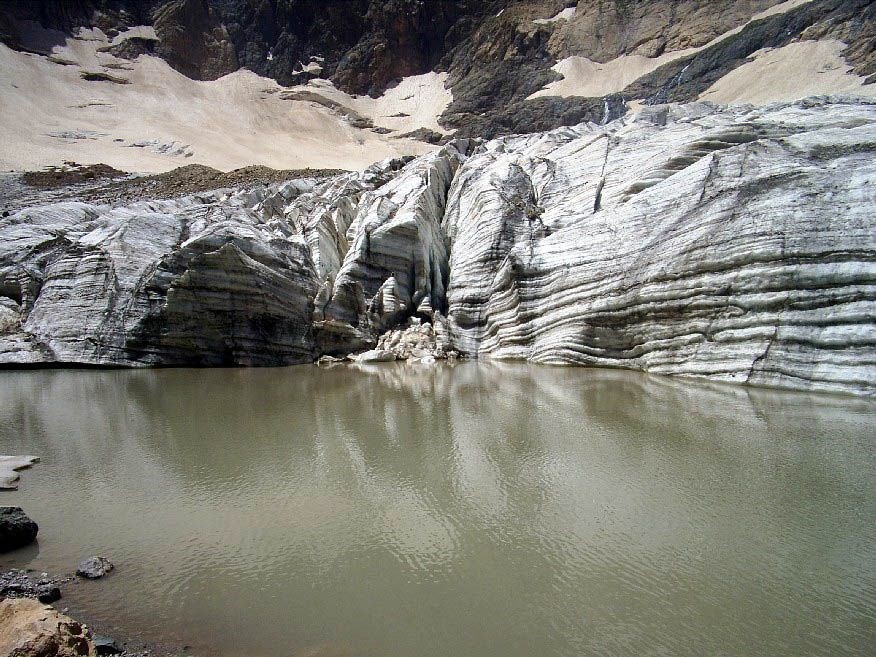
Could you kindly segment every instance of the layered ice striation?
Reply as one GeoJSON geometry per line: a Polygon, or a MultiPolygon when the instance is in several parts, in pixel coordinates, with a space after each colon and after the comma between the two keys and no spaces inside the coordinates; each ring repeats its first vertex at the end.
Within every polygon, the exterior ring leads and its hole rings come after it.
{"type": "Polygon", "coordinates": [[[253,190],[224,190],[168,201],[144,201],[119,208],[72,202],[27,208],[0,221],[0,364],[63,363],[121,365],[278,365],[374,347],[381,334],[418,315],[443,328],[447,347],[477,358],[517,358],[547,363],[619,367],[745,383],[869,394],[876,392],[876,192],[876,104],[840,98],[821,98],[762,107],[720,107],[707,103],[647,107],[637,115],[602,126],[587,124],[484,142],[460,139],[417,159],[386,160],[366,170],[322,180],[303,179],[253,190]]]}

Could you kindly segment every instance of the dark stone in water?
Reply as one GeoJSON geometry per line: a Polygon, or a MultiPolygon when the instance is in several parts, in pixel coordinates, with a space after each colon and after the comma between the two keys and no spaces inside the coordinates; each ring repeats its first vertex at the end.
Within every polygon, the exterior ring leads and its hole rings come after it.
{"type": "Polygon", "coordinates": [[[0,552],[6,552],[26,546],[35,540],[38,532],[38,525],[27,516],[20,507],[0,507],[0,552]]]}
{"type": "Polygon", "coordinates": [[[113,570],[114,566],[107,558],[100,556],[93,556],[81,562],[78,567],[76,574],[87,579],[97,579],[106,575],[113,570]]]}
{"type": "Polygon", "coordinates": [[[113,639],[98,635],[94,635],[92,640],[96,650],[97,655],[101,656],[104,655],[113,655],[120,654],[122,651],[113,639]]]}
{"type": "Polygon", "coordinates": [[[5,572],[0,572],[0,599],[5,597],[14,598],[34,598],[46,604],[54,602],[61,598],[61,592],[59,587],[70,580],[69,576],[50,577],[45,572],[40,576],[34,575],[33,577],[26,571],[13,569],[5,572]]]}
{"type": "Polygon", "coordinates": [[[61,598],[61,593],[59,587],[52,585],[39,585],[36,589],[36,596],[37,600],[45,604],[49,604],[58,600],[61,598]]]}

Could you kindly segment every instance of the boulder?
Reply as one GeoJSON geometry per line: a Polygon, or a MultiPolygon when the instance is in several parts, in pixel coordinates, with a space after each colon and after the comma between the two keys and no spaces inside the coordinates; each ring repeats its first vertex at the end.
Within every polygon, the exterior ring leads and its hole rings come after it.
{"type": "Polygon", "coordinates": [[[14,569],[0,573],[0,598],[18,598],[23,597],[34,598],[44,603],[51,603],[61,598],[60,585],[67,582],[72,578],[64,576],[51,577],[46,573],[32,579],[28,571],[14,569]]]}
{"type": "Polygon", "coordinates": [[[97,655],[101,656],[108,655],[114,655],[122,653],[122,650],[112,638],[98,635],[94,635],[93,641],[97,655]]]}
{"type": "Polygon", "coordinates": [[[27,516],[20,507],[0,507],[0,552],[8,552],[25,546],[35,541],[38,531],[38,525],[27,516]]]}
{"type": "Polygon", "coordinates": [[[92,556],[80,563],[75,574],[87,579],[97,579],[103,577],[114,569],[114,565],[107,558],[100,556],[92,556]]]}
{"type": "Polygon", "coordinates": [[[91,639],[91,634],[87,627],[58,612],[51,607],[29,598],[10,599],[0,600],[0,657],[96,657],[97,653],[91,639]]]}
{"type": "Polygon", "coordinates": [[[49,604],[58,600],[61,598],[60,588],[53,585],[42,585],[37,587],[36,598],[41,603],[49,604]]]}

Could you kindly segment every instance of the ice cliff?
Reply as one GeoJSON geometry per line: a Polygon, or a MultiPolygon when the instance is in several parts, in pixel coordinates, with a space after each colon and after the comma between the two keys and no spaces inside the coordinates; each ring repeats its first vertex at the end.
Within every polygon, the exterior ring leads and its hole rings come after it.
{"type": "Polygon", "coordinates": [[[539,362],[632,368],[660,374],[692,375],[733,382],[876,394],[876,105],[861,100],[822,98],[764,107],[722,107],[704,103],[651,107],[603,126],[588,124],[490,141],[458,140],[415,160],[388,160],[363,171],[322,180],[296,180],[262,189],[222,190],[173,200],[143,201],[123,206],[68,202],[29,207],[0,220],[0,364],[185,365],[280,365],[373,347],[381,334],[415,315],[430,319],[447,347],[477,358],[520,358],[539,362]]]}

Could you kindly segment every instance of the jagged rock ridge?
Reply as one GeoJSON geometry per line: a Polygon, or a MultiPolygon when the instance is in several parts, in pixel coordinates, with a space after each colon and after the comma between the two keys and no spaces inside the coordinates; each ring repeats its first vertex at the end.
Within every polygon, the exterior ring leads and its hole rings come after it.
{"type": "Polygon", "coordinates": [[[811,40],[842,41],[842,56],[856,74],[871,84],[876,80],[876,9],[870,0],[643,0],[581,1],[567,0],[266,0],[256,3],[239,0],[80,0],[75,3],[37,3],[12,0],[0,8],[0,41],[17,48],[28,48],[18,24],[29,21],[72,35],[80,28],[98,28],[111,35],[142,24],[154,27],[154,40],[132,39],[112,52],[121,58],[153,53],[190,78],[210,81],[243,67],[289,86],[319,78],[350,94],[380,95],[403,78],[431,72],[445,73],[454,99],[441,114],[440,125],[459,136],[485,138],[512,133],[536,132],[584,121],[606,122],[626,113],[631,100],[648,104],[694,101],[715,82],[763,50],[811,40]],[[556,63],[577,56],[601,65],[633,56],[657,63],[624,86],[609,92],[532,97],[563,77],[555,68],[556,63]],[[659,58],[672,53],[678,54],[662,65],[659,58]]]}
{"type": "Polygon", "coordinates": [[[838,99],[817,99],[762,108],[722,108],[706,103],[655,107],[605,126],[589,124],[481,143],[462,139],[414,160],[389,160],[365,170],[319,181],[304,179],[252,190],[223,190],[167,201],[148,201],[116,207],[67,202],[22,210],[0,221],[0,364],[74,363],[117,365],[269,365],[297,363],[374,347],[381,334],[416,316],[430,319],[443,336],[442,348],[481,358],[523,358],[539,362],[634,368],[657,373],[707,376],[718,380],[873,394],[876,389],[876,235],[873,223],[876,134],[876,104],[838,99]]]}

